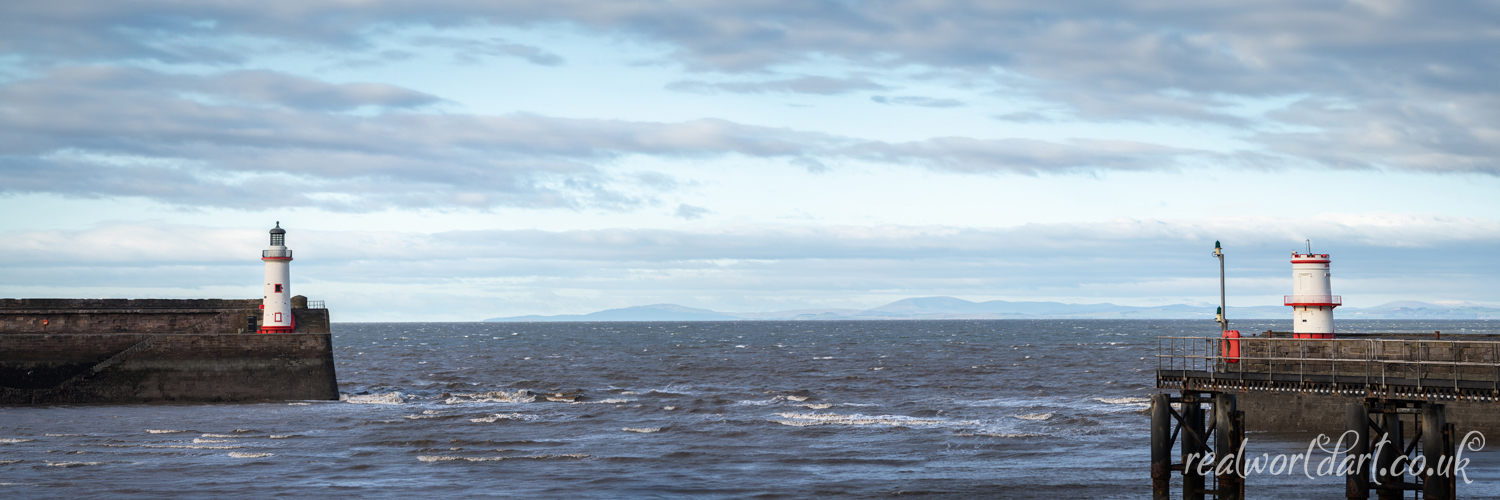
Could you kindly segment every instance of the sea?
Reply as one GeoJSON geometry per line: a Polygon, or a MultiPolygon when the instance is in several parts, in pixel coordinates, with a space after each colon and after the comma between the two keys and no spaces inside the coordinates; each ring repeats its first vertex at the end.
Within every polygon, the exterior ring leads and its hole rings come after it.
{"type": "MultiPolygon", "coordinates": [[[[884,321],[602,322],[540,323],[334,323],[333,332],[341,400],[234,404],[64,405],[0,408],[0,498],[473,498],[645,499],[958,498],[1133,499],[1150,497],[1147,398],[1153,393],[1158,336],[1215,336],[1216,324],[1199,320],[894,320],[884,321]]],[[[1248,480],[1249,498],[1344,499],[1342,479],[1287,469],[1284,474],[1252,474],[1248,480]]],[[[1343,321],[1341,331],[1424,331],[1500,333],[1500,321],[1343,321]]],[[[1471,451],[1459,498],[1500,498],[1500,452],[1471,451]]],[[[1247,454],[1302,454],[1314,435],[1288,429],[1248,434],[1247,454]]],[[[1286,330],[1290,321],[1244,321],[1232,325],[1241,331],[1286,330]]]]}

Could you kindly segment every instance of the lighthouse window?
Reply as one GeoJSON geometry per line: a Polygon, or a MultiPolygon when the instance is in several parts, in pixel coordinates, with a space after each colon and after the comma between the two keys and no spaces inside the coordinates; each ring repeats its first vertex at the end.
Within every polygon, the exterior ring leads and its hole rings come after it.
{"type": "Polygon", "coordinates": [[[282,293],[283,289],[283,285],[281,284],[276,284],[274,287],[274,292],[277,293],[282,293]]]}
{"type": "Polygon", "coordinates": [[[271,234],[271,246],[283,246],[285,234],[271,234]]]}

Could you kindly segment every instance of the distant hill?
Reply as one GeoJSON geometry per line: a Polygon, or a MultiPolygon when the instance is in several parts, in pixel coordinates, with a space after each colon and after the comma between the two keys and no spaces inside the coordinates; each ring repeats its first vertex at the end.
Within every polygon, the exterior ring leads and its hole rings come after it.
{"type": "Polygon", "coordinates": [[[740,320],[745,318],[709,310],[693,308],[672,304],[656,304],[650,305],[607,310],[581,315],[567,315],[545,316],[534,315],[486,319],[487,322],[516,321],[721,321],[740,320]]]}
{"type": "MultiPolygon", "coordinates": [[[[974,302],[951,297],[924,297],[904,299],[871,309],[811,309],[765,312],[720,312],[671,304],[659,304],[606,310],[582,315],[524,316],[485,319],[489,322],[522,321],[722,321],[745,320],[870,320],[919,319],[1213,319],[1215,306],[1203,304],[1179,304],[1150,307],[1123,306],[1106,303],[1092,304],[1072,304],[1053,302],[1014,302],[1000,301],[974,302]]],[[[1471,304],[1443,305],[1412,301],[1399,301],[1368,308],[1341,307],[1335,317],[1347,319],[1500,319],[1500,308],[1471,304]]],[[[1231,319],[1284,319],[1290,317],[1290,310],[1284,306],[1231,307],[1229,314],[1231,319]]]]}

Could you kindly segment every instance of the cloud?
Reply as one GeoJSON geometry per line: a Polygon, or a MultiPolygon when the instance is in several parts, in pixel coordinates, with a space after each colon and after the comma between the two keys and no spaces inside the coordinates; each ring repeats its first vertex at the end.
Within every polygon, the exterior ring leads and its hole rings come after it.
{"type": "MultiPolygon", "coordinates": [[[[1317,126],[1322,131],[1255,135],[1271,152],[1339,168],[1394,168],[1418,171],[1500,173],[1493,161],[1500,114],[1493,82],[1500,78],[1500,62],[1492,49],[1500,40],[1490,21],[1500,16],[1500,7],[1487,3],[1442,4],[1407,1],[1249,4],[1223,1],[1184,5],[1095,1],[1050,3],[989,1],[865,3],[779,1],[761,2],[695,2],[691,8],[645,1],[613,2],[609,9],[584,1],[517,2],[482,4],[463,2],[396,2],[358,6],[328,0],[266,5],[184,4],[162,1],[11,5],[0,19],[0,45],[12,53],[77,59],[146,58],[172,62],[234,62],[243,57],[236,36],[363,51],[389,27],[441,27],[483,23],[524,28],[553,23],[667,44],[678,61],[691,68],[730,74],[758,73],[783,66],[835,59],[873,71],[912,66],[978,75],[1014,93],[1049,101],[1065,112],[1090,120],[1182,121],[1275,131],[1280,123],[1317,126]],[[1250,117],[1231,110],[1244,101],[1309,95],[1312,99],[1279,113],[1250,117]],[[1375,148],[1338,146],[1348,139],[1379,140],[1375,148]],[[1317,103],[1330,98],[1343,99],[1349,110],[1327,109],[1317,103]]],[[[799,79],[724,83],[680,82],[699,91],[833,93],[876,89],[857,79],[799,79]]],[[[496,51],[546,64],[546,55],[497,42],[496,51]]]]}
{"type": "Polygon", "coordinates": [[[714,213],[713,211],[706,208],[685,204],[680,204],[674,212],[674,216],[688,220],[694,220],[702,218],[707,215],[714,213]]]}
{"type": "MultiPolygon", "coordinates": [[[[494,304],[543,292],[593,299],[569,304],[586,310],[502,309],[473,314],[584,312],[610,305],[692,301],[730,311],[737,304],[872,297],[868,306],[906,296],[955,295],[973,297],[1067,297],[1072,302],[1169,297],[1171,301],[1210,300],[1216,293],[1217,262],[1209,255],[1215,239],[1225,243],[1233,296],[1279,297],[1289,287],[1287,255],[1311,237],[1315,250],[1334,254],[1336,292],[1355,302],[1369,297],[1500,302],[1490,283],[1499,278],[1486,259],[1500,250],[1500,220],[1420,214],[1331,214],[1305,218],[1235,217],[1184,220],[1120,219],[1085,223],[1027,224],[1013,227],[732,225],[696,229],[474,230],[436,232],[303,230],[289,223],[288,243],[298,254],[293,273],[302,294],[339,296],[349,318],[378,318],[397,298],[381,291],[391,287],[492,300],[494,304]]],[[[0,296],[35,296],[34,289],[61,296],[202,296],[208,290],[226,297],[254,296],[266,228],[226,228],[150,223],[119,223],[85,230],[18,231],[0,234],[0,266],[7,278],[0,286],[0,296]]],[[[448,306],[438,306],[425,319],[455,319],[448,306]]]]}
{"type": "Polygon", "coordinates": [[[876,95],[871,97],[872,101],[883,104],[902,105],[937,108],[943,108],[960,107],[965,106],[965,102],[954,99],[925,97],[923,96],[890,96],[876,95]]]}
{"type": "MultiPolygon", "coordinates": [[[[423,113],[419,108],[439,98],[397,87],[373,84],[331,84],[270,72],[233,72],[197,76],[108,67],[61,67],[42,77],[0,85],[0,193],[46,193],[86,197],[140,197],[178,205],[238,208],[263,207],[267,193],[276,193],[279,205],[366,212],[390,208],[515,207],[625,209],[644,203],[599,166],[633,154],[683,160],[733,155],[790,162],[815,170],[826,169],[825,160],[853,159],[969,173],[1057,173],[1103,169],[1168,169],[1200,152],[1130,142],[1078,140],[1060,143],[1033,140],[942,138],[900,144],[708,119],[669,123],[557,118],[526,114],[496,116],[423,113]],[[374,114],[329,112],[373,106],[374,114]]],[[[666,186],[661,179],[641,178],[645,185],[666,186]]]]}
{"type": "MultiPolygon", "coordinates": [[[[1452,261],[1487,259],[1486,249],[1500,246],[1500,220],[1423,214],[1352,214],[1330,213],[1309,217],[1246,216],[1180,220],[1119,218],[1099,222],[1035,224],[989,228],[943,226],[731,225],[695,230],[644,229],[540,230],[459,230],[442,232],[289,230],[288,240],[327,263],[378,260],[466,260],[487,258],[672,263],[682,261],[744,260],[748,261],[877,259],[958,261],[987,258],[1066,262],[1081,258],[1143,260],[1197,258],[1220,239],[1231,254],[1245,257],[1267,251],[1278,266],[1283,255],[1302,248],[1303,239],[1313,239],[1314,249],[1343,254],[1340,258],[1355,258],[1354,252],[1409,252],[1413,255],[1446,252],[1442,249],[1468,248],[1452,261]]],[[[84,230],[53,230],[0,233],[0,254],[9,256],[3,265],[22,266],[43,263],[143,264],[219,264],[255,256],[265,241],[265,228],[221,228],[187,225],[118,223],[84,230]]],[[[682,204],[691,212],[703,208],[682,204]]]]}
{"type": "Polygon", "coordinates": [[[471,63],[479,61],[477,56],[512,57],[523,59],[534,64],[544,66],[559,66],[565,64],[565,59],[559,55],[534,46],[513,43],[500,39],[477,40],[453,37],[431,36],[415,37],[412,43],[418,46],[436,46],[454,49],[454,55],[457,60],[471,63]]]}
{"type": "Polygon", "coordinates": [[[889,88],[864,78],[836,78],[817,76],[805,76],[801,77],[776,80],[759,81],[710,82],[689,80],[674,82],[667,85],[668,89],[688,92],[705,93],[724,92],[746,94],[781,93],[794,93],[824,95],[837,95],[863,90],[881,90],[889,88]]]}
{"type": "Polygon", "coordinates": [[[848,147],[844,152],[850,157],[883,162],[917,164],[940,170],[968,173],[993,173],[997,172],[1036,175],[1040,173],[1099,170],[1146,171],[1171,170],[1177,168],[1182,160],[1196,156],[1213,156],[1204,152],[1129,141],[1087,140],[1077,139],[1061,143],[1028,139],[1001,139],[987,140],[959,137],[941,137],[926,140],[901,143],[864,143],[848,147]]]}
{"type": "MultiPolygon", "coordinates": [[[[1493,82],[1500,78],[1500,63],[1493,49],[1500,40],[1490,21],[1500,16],[1500,6],[1479,2],[1441,4],[1398,0],[1375,2],[1200,2],[1189,6],[1152,2],[1060,2],[984,1],[861,3],[778,0],[762,2],[697,1],[691,7],[640,0],[612,2],[608,8],[580,0],[479,3],[460,1],[351,3],[333,0],[263,3],[84,0],[65,4],[41,2],[7,5],[0,17],[0,51],[33,63],[151,60],[171,64],[239,64],[252,55],[310,49],[377,57],[393,34],[463,27],[561,28],[664,45],[675,63],[692,70],[735,76],[769,74],[786,67],[832,61],[872,75],[918,67],[991,86],[1009,95],[1043,101],[1058,119],[1182,122],[1247,129],[1267,153],[1327,167],[1500,174],[1493,160],[1500,118],[1493,82]],[[1243,111],[1243,104],[1307,97],[1291,108],[1269,113],[1243,111]],[[1332,99],[1344,103],[1337,109],[1320,104],[1332,99]]],[[[792,79],[731,81],[685,80],[670,87],[700,92],[837,94],[878,88],[861,78],[798,77],[792,79]]],[[[541,48],[499,40],[434,36],[414,42],[452,46],[461,54],[522,58],[541,65],[562,64],[562,58],[541,48]]],[[[931,99],[906,104],[953,105],[958,103],[931,99]]]]}

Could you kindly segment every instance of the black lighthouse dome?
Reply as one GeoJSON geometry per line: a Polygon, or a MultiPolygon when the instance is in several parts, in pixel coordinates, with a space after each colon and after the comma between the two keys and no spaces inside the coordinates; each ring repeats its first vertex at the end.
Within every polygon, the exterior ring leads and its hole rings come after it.
{"type": "Polygon", "coordinates": [[[270,244],[273,246],[284,246],[284,239],[286,231],[279,227],[279,221],[276,222],[276,227],[270,230],[270,244]]]}

